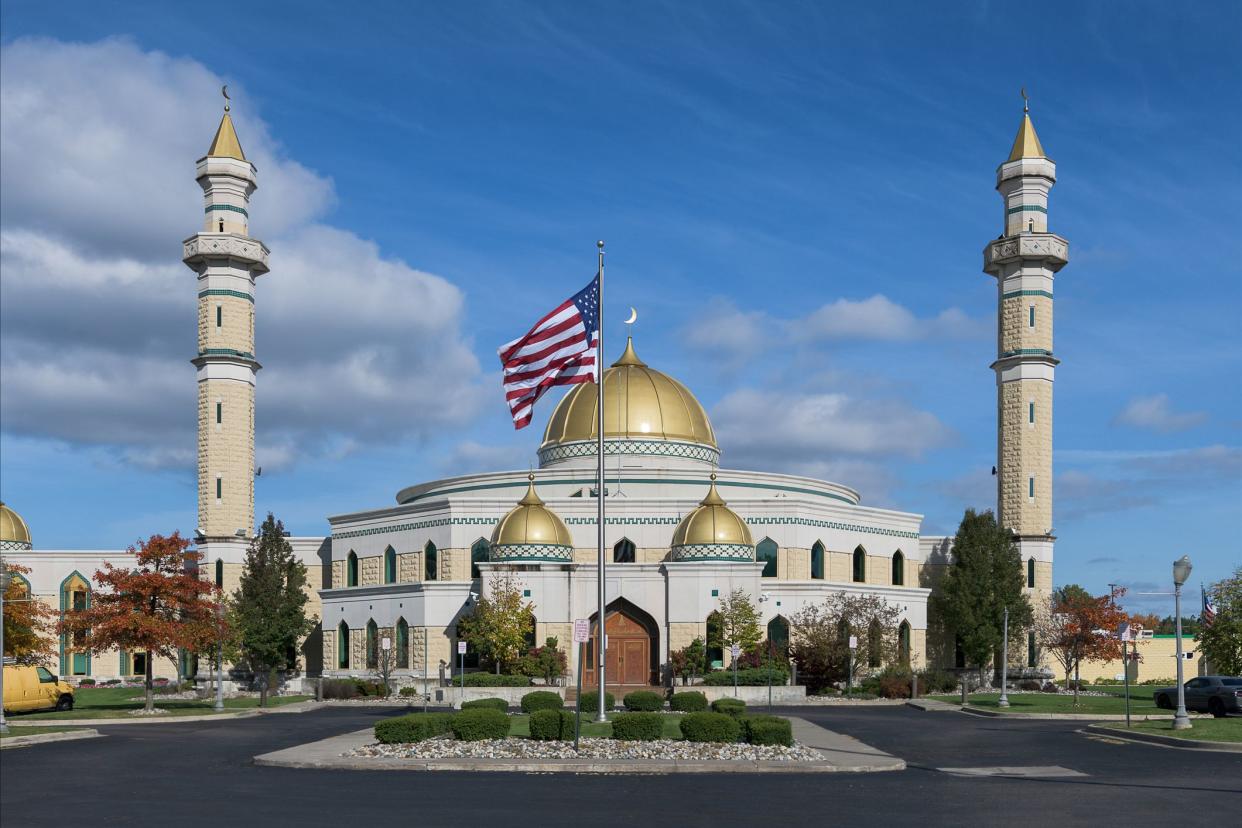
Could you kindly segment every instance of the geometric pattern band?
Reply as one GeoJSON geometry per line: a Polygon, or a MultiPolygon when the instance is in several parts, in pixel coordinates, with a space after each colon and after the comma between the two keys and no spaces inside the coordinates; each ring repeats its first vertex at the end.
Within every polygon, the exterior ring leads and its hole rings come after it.
{"type": "MultiPolygon", "coordinates": [[[[605,438],[605,456],[622,454],[627,455],[663,456],[692,459],[710,463],[718,463],[720,454],[718,449],[703,444],[658,440],[621,440],[605,438]]],[[[541,467],[553,462],[581,457],[596,456],[596,441],[590,440],[559,444],[538,450],[538,458],[541,467]]]]}

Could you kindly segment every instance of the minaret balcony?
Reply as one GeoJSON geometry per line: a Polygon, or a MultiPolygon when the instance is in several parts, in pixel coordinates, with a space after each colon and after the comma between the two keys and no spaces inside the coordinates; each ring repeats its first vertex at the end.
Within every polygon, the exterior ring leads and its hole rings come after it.
{"type": "Polygon", "coordinates": [[[1051,233],[1022,233],[1017,235],[1004,237],[990,242],[984,251],[983,271],[996,276],[1003,269],[1003,265],[1022,260],[1039,260],[1045,263],[1055,272],[1068,262],[1069,244],[1066,239],[1051,233]]]}
{"type": "Polygon", "coordinates": [[[230,233],[211,233],[201,232],[183,241],[183,261],[194,270],[196,264],[213,259],[226,259],[239,262],[255,273],[266,273],[269,269],[268,264],[269,250],[259,241],[230,233]]]}

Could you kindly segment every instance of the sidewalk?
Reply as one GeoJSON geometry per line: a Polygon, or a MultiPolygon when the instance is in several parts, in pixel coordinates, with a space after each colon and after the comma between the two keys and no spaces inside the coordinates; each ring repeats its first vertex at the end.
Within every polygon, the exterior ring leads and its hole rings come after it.
{"type": "Polygon", "coordinates": [[[64,719],[20,720],[14,721],[10,716],[10,723],[26,727],[105,726],[168,723],[187,723],[245,718],[283,713],[299,713],[306,712],[324,704],[308,700],[278,707],[262,709],[258,708],[250,708],[232,712],[180,716],[172,715],[138,716],[128,716],[112,718],[64,719]]]}
{"type": "Polygon", "coordinates": [[[21,736],[10,736],[0,740],[0,750],[23,747],[51,742],[79,740],[103,736],[98,731],[91,729],[50,733],[42,734],[33,734],[21,736]]]}
{"type": "Polygon", "coordinates": [[[851,737],[829,731],[800,718],[790,716],[795,740],[819,751],[823,756],[822,762],[642,760],[554,759],[424,759],[346,757],[341,754],[375,742],[373,729],[362,730],[254,757],[255,765],[272,767],[367,770],[452,771],[607,773],[666,774],[675,773],[797,773],[876,772],[906,769],[905,761],[869,746],[851,737]]]}

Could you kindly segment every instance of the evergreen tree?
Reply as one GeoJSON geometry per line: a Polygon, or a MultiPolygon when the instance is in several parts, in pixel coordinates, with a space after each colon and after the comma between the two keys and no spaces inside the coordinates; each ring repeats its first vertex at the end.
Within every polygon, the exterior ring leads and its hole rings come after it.
{"type": "Polygon", "coordinates": [[[1010,531],[998,525],[991,510],[979,514],[968,508],[955,536],[952,550],[953,560],[942,582],[940,592],[932,595],[934,608],[950,632],[958,636],[967,664],[982,670],[1003,650],[1002,631],[1004,608],[1008,608],[1011,641],[1032,623],[1032,610],[1023,592],[1025,581],[1019,553],[1010,531]]]}
{"type": "Polygon", "coordinates": [[[260,680],[260,706],[266,706],[268,688],[278,671],[295,667],[299,643],[312,629],[315,620],[306,617],[305,608],[308,598],[305,589],[307,574],[305,565],[296,559],[284,532],[283,524],[269,513],[257,537],[252,540],[247,551],[239,587],[234,596],[233,611],[242,655],[260,680]]]}

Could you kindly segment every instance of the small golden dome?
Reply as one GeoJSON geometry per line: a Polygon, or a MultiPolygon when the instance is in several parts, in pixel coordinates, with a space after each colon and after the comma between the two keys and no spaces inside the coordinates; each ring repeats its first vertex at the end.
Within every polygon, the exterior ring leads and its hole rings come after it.
{"type": "Polygon", "coordinates": [[[546,507],[535,491],[533,473],[529,478],[528,490],[517,506],[498,522],[492,534],[490,543],[493,549],[509,547],[567,547],[572,550],[573,543],[571,534],[559,516],[546,507]]]}
{"type": "Polygon", "coordinates": [[[753,547],[752,535],[745,521],[728,507],[716,488],[716,475],[712,474],[709,492],[696,508],[683,518],[674,533],[670,546],[675,550],[680,547],[706,546],[725,547],[753,547]]]}
{"type": "MultiPolygon", "coordinates": [[[[675,379],[646,365],[636,354],[629,337],[624,353],[603,375],[604,395],[604,439],[619,438],[689,442],[718,448],[711,423],[703,407],[689,390],[675,379]]],[[[557,405],[548,422],[540,451],[564,443],[596,440],[597,392],[593,383],[576,385],[557,405]]]]}
{"type": "Polygon", "coordinates": [[[23,518],[0,500],[0,549],[19,550],[27,550],[32,548],[31,539],[28,527],[23,518]]]}

